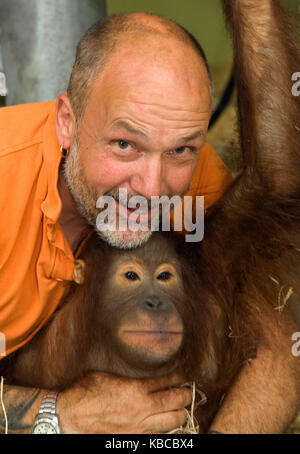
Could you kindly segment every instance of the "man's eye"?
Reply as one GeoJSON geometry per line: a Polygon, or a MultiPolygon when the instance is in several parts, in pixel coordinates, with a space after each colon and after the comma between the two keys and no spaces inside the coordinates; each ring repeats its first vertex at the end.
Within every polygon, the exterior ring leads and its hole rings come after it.
{"type": "Polygon", "coordinates": [[[173,151],[177,154],[180,155],[184,153],[184,152],[189,150],[189,148],[187,147],[183,147],[185,146],[177,148],[173,151]]]}
{"type": "Polygon", "coordinates": [[[129,151],[131,148],[131,146],[127,141],[123,140],[120,140],[116,141],[117,144],[120,149],[125,151],[129,151]]]}

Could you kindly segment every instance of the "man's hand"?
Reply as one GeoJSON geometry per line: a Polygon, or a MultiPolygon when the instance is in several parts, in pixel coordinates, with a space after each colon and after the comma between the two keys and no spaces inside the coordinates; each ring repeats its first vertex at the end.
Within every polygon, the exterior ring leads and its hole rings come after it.
{"type": "Polygon", "coordinates": [[[96,433],[100,434],[135,433],[166,433],[184,424],[186,420],[186,413],[184,408],[191,404],[192,397],[190,389],[175,387],[183,384],[184,380],[175,373],[165,377],[154,379],[131,379],[112,376],[105,373],[93,372],[67,390],[58,394],[57,411],[62,433],[96,433]]]}

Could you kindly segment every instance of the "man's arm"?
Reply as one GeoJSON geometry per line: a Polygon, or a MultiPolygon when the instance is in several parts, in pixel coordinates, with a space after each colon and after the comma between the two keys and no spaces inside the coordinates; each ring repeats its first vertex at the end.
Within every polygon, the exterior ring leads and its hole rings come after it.
{"type": "MultiPolygon", "coordinates": [[[[66,390],[59,393],[56,406],[60,429],[62,433],[93,433],[105,434],[118,433],[166,433],[185,424],[186,418],[185,408],[191,404],[192,399],[191,390],[180,386],[186,381],[175,372],[165,377],[154,379],[143,379],[139,380],[117,377],[104,373],[89,373],[89,374],[66,390]]],[[[43,398],[47,391],[38,389],[5,385],[3,399],[8,421],[8,433],[24,434],[29,433],[39,410],[43,398]]],[[[5,433],[5,418],[0,405],[0,433],[5,433]]]]}
{"type": "MultiPolygon", "coordinates": [[[[3,391],[3,402],[7,416],[8,426],[8,433],[13,434],[24,434],[29,433],[42,401],[44,394],[45,396],[46,391],[34,388],[26,388],[8,385],[4,384],[3,391]]],[[[5,432],[5,417],[2,409],[0,406],[0,434],[5,432]]]]}

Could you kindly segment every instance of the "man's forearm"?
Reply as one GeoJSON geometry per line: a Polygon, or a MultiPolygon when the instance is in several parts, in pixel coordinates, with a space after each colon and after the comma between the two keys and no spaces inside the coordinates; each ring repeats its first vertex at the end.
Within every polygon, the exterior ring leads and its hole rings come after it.
{"type": "MultiPolygon", "coordinates": [[[[29,388],[7,385],[4,383],[3,396],[3,402],[7,416],[8,426],[8,433],[13,434],[24,434],[29,433],[35,418],[38,413],[43,397],[47,391],[35,388],[29,388]]],[[[0,433],[5,433],[5,418],[1,405],[0,408],[0,433]]]]}

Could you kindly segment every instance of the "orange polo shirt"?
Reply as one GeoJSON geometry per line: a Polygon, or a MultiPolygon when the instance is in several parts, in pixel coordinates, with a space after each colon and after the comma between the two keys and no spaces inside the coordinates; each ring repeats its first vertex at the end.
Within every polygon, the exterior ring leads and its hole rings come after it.
{"type": "MultiPolygon", "coordinates": [[[[55,132],[55,102],[50,102],[0,108],[0,334],[5,336],[6,344],[6,354],[10,354],[30,340],[45,323],[57,307],[61,298],[68,289],[74,266],[74,257],[60,226],[58,220],[62,206],[57,187],[59,166],[61,159],[60,149],[55,132]]],[[[198,165],[190,187],[189,195],[205,195],[205,207],[208,208],[221,196],[232,180],[230,173],[211,147],[207,143],[201,152],[198,165]]]]}

